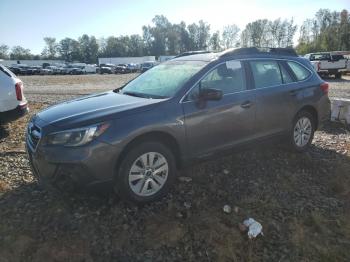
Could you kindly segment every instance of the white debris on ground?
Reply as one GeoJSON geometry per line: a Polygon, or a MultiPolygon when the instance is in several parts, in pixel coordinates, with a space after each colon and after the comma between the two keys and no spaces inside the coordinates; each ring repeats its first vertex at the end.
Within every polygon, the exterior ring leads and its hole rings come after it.
{"type": "Polygon", "coordinates": [[[350,99],[340,98],[332,98],[331,101],[331,121],[338,121],[343,123],[350,127],[350,99]]]}
{"type": "Polygon", "coordinates": [[[229,205],[224,205],[223,207],[223,211],[228,214],[231,213],[232,209],[229,205]]]}
{"type": "Polygon", "coordinates": [[[262,229],[262,225],[258,222],[256,221],[252,218],[249,218],[243,221],[243,225],[248,229],[248,236],[250,239],[255,238],[260,234],[263,235],[262,229]]]}

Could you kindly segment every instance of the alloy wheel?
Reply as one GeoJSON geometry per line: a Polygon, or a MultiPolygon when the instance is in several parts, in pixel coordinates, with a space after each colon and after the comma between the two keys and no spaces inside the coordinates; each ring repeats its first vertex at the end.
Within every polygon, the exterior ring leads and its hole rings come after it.
{"type": "Polygon", "coordinates": [[[168,177],[169,167],[167,160],[162,154],[155,152],[147,152],[138,157],[133,163],[130,169],[129,174],[129,185],[131,189],[136,195],[144,197],[153,195],[159,191],[163,187],[166,182],[168,177]]]}
{"type": "Polygon", "coordinates": [[[296,122],[293,135],[295,144],[299,147],[303,147],[308,144],[312,134],[312,125],[310,119],[306,117],[302,117],[296,122]]]}

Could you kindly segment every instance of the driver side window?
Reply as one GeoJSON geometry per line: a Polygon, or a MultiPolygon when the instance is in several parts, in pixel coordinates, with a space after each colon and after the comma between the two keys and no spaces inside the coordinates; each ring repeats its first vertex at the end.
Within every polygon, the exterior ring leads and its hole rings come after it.
{"type": "Polygon", "coordinates": [[[215,68],[206,75],[191,91],[188,96],[188,100],[196,100],[199,96],[200,89],[218,89],[222,91],[223,95],[230,94],[246,90],[246,87],[244,79],[244,71],[242,65],[240,61],[232,60],[234,61],[228,61],[222,64],[215,68]]]}

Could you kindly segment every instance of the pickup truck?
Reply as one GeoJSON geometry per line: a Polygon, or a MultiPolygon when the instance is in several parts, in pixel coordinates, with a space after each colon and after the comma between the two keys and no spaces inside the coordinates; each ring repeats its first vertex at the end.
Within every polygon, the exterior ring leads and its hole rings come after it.
{"type": "Polygon", "coordinates": [[[336,79],[337,78],[340,79],[343,72],[345,73],[347,69],[348,59],[345,58],[344,55],[337,52],[320,52],[318,53],[313,53],[307,54],[306,53],[305,58],[309,59],[311,63],[312,64],[319,75],[324,76],[334,75],[336,79]]]}

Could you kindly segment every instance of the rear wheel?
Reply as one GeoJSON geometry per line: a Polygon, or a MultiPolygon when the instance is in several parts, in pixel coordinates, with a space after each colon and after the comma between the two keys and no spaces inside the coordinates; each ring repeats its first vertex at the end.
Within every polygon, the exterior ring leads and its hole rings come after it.
{"type": "Polygon", "coordinates": [[[313,116],[313,115],[306,111],[300,111],[296,116],[293,122],[293,127],[290,136],[290,142],[292,149],[298,152],[303,152],[307,150],[311,143],[314,135],[315,129],[315,120],[313,116]]]}
{"type": "Polygon", "coordinates": [[[114,187],[117,193],[124,199],[128,201],[141,204],[151,202],[159,199],[167,193],[175,177],[176,169],[174,154],[164,145],[158,142],[145,142],[134,147],[130,150],[122,161],[116,177],[114,187]]]}
{"type": "Polygon", "coordinates": [[[341,79],[341,73],[336,73],[335,76],[336,79],[341,79]]]}

